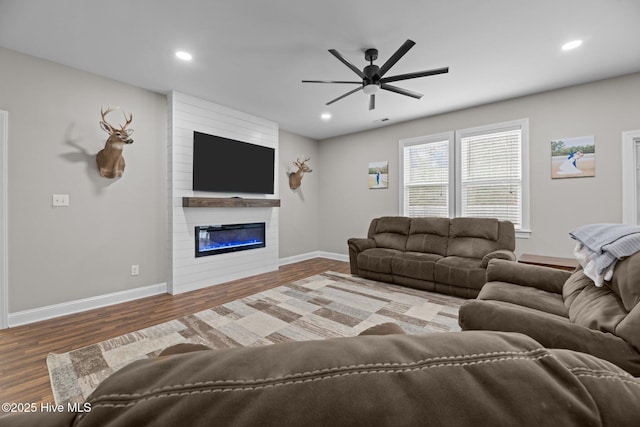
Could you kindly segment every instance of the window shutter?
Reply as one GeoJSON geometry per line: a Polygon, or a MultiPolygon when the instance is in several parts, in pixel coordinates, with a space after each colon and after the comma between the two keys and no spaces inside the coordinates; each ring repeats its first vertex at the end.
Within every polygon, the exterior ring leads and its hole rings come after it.
{"type": "Polygon", "coordinates": [[[521,206],[522,202],[521,137],[521,129],[475,135],[460,138],[460,164],[461,216],[476,217],[493,217],[503,220],[511,221],[518,230],[522,225],[521,206]]]}
{"type": "Polygon", "coordinates": [[[439,217],[449,217],[449,140],[445,140],[404,146],[404,215],[411,217],[422,217],[426,216],[439,217]]]}

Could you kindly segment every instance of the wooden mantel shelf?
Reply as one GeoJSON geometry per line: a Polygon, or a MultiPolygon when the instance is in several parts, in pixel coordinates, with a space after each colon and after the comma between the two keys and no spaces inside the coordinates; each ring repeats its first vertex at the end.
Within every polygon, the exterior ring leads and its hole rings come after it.
{"type": "Polygon", "coordinates": [[[183,207],[280,207],[280,199],[256,199],[234,198],[235,197],[227,198],[192,197],[183,197],[183,207]]]}

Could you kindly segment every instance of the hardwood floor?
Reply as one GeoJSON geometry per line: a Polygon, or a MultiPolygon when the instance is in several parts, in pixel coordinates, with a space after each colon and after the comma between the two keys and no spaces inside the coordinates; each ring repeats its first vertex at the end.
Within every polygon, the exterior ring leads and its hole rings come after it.
{"type": "Polygon", "coordinates": [[[46,363],[47,354],[65,352],[193,313],[300,279],[327,271],[349,273],[349,263],[320,258],[282,266],[279,270],[179,295],[163,294],[81,313],[8,329],[0,330],[0,402],[22,403],[54,403],[46,363]]]}

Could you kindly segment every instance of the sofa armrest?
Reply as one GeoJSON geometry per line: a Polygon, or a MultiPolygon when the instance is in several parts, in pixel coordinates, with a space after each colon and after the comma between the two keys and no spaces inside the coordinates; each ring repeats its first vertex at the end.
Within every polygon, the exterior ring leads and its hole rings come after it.
{"type": "Polygon", "coordinates": [[[500,249],[502,250],[497,250],[489,253],[485,255],[482,259],[482,267],[486,268],[490,260],[495,259],[501,259],[511,261],[515,261],[516,257],[513,251],[505,249],[500,249]]]}
{"type": "Polygon", "coordinates": [[[478,330],[488,330],[506,332],[515,332],[527,335],[540,343],[547,348],[566,349],[590,354],[613,363],[635,376],[640,376],[640,354],[629,344],[613,334],[587,328],[571,322],[565,318],[509,303],[484,300],[471,300],[464,303],[459,310],[459,324],[463,331],[478,330]]]}
{"type": "Polygon", "coordinates": [[[376,243],[374,239],[370,238],[349,238],[348,243],[349,249],[353,249],[357,254],[367,249],[374,248],[376,247],[376,243]]]}
{"type": "Polygon", "coordinates": [[[572,273],[567,271],[547,267],[525,264],[499,259],[491,259],[487,266],[487,282],[493,281],[497,281],[516,284],[522,286],[527,286],[537,288],[549,292],[561,294],[563,285],[572,273]]]}
{"type": "Polygon", "coordinates": [[[353,274],[360,275],[357,261],[357,257],[359,253],[367,249],[374,248],[376,247],[376,242],[371,238],[349,238],[348,241],[348,249],[350,265],[350,272],[353,274]]]}

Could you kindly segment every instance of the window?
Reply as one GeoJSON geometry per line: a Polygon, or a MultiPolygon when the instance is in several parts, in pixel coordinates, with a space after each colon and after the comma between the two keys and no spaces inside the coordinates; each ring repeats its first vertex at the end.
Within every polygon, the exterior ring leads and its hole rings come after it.
{"type": "Polygon", "coordinates": [[[450,208],[450,171],[452,171],[453,159],[449,154],[449,147],[453,140],[453,132],[427,137],[405,140],[402,148],[404,161],[404,179],[403,206],[405,207],[403,215],[412,217],[427,216],[449,217],[451,213],[450,208]]]}
{"type": "Polygon", "coordinates": [[[400,140],[401,168],[400,211],[407,216],[438,216],[493,217],[513,222],[520,238],[529,234],[528,197],[528,165],[523,154],[528,152],[528,119],[492,125],[429,136],[400,140]]]}

